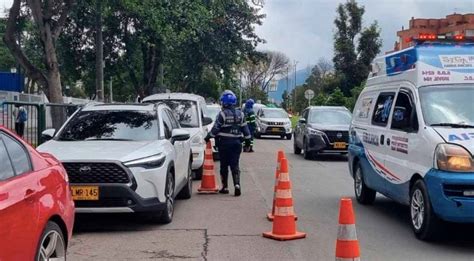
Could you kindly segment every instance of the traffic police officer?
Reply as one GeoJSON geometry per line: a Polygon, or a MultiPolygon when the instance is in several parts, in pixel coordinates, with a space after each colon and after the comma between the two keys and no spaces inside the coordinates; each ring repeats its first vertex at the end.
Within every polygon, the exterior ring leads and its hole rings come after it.
{"type": "Polygon", "coordinates": [[[220,100],[222,105],[222,110],[219,114],[212,129],[207,136],[205,140],[208,142],[210,138],[215,137],[218,141],[217,141],[220,158],[220,172],[222,183],[222,189],[218,192],[225,194],[229,194],[228,185],[228,169],[230,166],[235,189],[235,196],[240,196],[241,194],[239,161],[242,148],[242,140],[247,140],[251,138],[249,130],[243,114],[240,110],[235,108],[237,100],[236,95],[231,91],[227,90],[222,93],[220,100]]]}
{"type": "Polygon", "coordinates": [[[244,152],[254,152],[253,148],[254,144],[254,140],[253,140],[256,127],[256,118],[255,113],[253,109],[254,101],[253,99],[248,99],[245,104],[243,111],[245,116],[245,119],[248,125],[251,136],[250,140],[246,142],[245,146],[244,147],[244,152]]]}

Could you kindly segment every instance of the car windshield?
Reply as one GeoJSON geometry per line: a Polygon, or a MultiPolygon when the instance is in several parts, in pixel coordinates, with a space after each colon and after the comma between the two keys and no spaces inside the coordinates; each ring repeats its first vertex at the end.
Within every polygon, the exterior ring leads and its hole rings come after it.
{"type": "Polygon", "coordinates": [[[450,86],[440,86],[424,87],[419,90],[420,94],[421,106],[425,122],[428,125],[445,125],[447,126],[455,124],[462,126],[463,125],[474,125],[474,86],[472,85],[456,86],[452,85],[450,86]]]}
{"type": "Polygon", "coordinates": [[[263,109],[260,116],[262,118],[286,118],[290,117],[288,115],[285,111],[281,110],[273,110],[263,109]]]}
{"type": "Polygon", "coordinates": [[[208,106],[207,109],[207,116],[214,120],[218,117],[217,116],[221,110],[221,108],[216,106],[208,106]]]}
{"type": "Polygon", "coordinates": [[[310,112],[309,123],[321,124],[332,125],[346,125],[350,124],[352,116],[348,111],[342,110],[315,110],[310,112]]]}
{"type": "Polygon", "coordinates": [[[141,111],[117,111],[106,110],[102,111],[82,111],[77,114],[67,124],[58,136],[56,140],[67,141],[102,140],[127,140],[134,141],[153,140],[157,139],[159,134],[158,127],[158,122],[156,113],[141,111]]]}
{"type": "Polygon", "coordinates": [[[163,102],[167,104],[172,110],[175,117],[183,128],[194,128],[199,127],[199,121],[197,105],[196,101],[184,100],[163,100],[163,102]]]}

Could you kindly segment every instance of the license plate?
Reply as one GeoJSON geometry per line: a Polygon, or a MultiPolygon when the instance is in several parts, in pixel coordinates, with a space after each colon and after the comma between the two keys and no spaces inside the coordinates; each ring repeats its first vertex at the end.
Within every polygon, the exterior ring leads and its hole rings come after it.
{"type": "Polygon", "coordinates": [[[335,149],[345,149],[346,147],[346,143],[344,142],[335,142],[333,146],[334,146],[335,149]]]}
{"type": "Polygon", "coordinates": [[[97,186],[71,186],[71,189],[73,200],[99,200],[99,187],[97,186]]]}
{"type": "Polygon", "coordinates": [[[272,128],[272,131],[277,132],[281,131],[280,130],[279,128],[272,128]]]}

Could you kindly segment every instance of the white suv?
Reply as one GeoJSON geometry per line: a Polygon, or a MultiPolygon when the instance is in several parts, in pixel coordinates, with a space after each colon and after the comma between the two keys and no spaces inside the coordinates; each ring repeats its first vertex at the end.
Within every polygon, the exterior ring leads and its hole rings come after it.
{"type": "Polygon", "coordinates": [[[172,221],[174,210],[174,200],[176,196],[187,199],[191,197],[192,190],[191,169],[192,159],[189,141],[189,132],[180,128],[171,111],[166,105],[143,104],[135,105],[104,104],[87,106],[73,114],[58,132],[52,129],[43,132],[43,137],[51,139],[37,148],[39,151],[51,153],[61,161],[68,173],[72,192],[76,207],[76,212],[85,213],[145,212],[158,221],[166,224],[172,221]]]}
{"type": "Polygon", "coordinates": [[[201,96],[193,94],[183,93],[162,93],[149,96],[143,99],[143,103],[155,103],[160,102],[164,103],[170,107],[176,119],[178,120],[182,127],[190,132],[192,153],[193,160],[192,169],[194,172],[196,179],[201,179],[203,171],[204,157],[204,153],[206,146],[204,139],[208,132],[208,127],[206,127],[212,123],[212,118],[207,117],[205,99],[201,96]]]}

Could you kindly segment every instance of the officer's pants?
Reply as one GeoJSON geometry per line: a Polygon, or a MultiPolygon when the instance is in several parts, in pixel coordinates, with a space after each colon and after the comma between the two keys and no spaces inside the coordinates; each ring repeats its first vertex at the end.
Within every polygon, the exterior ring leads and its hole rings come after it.
{"type": "Polygon", "coordinates": [[[239,163],[240,155],[242,150],[242,146],[240,142],[228,143],[227,142],[223,144],[221,143],[219,147],[220,165],[220,173],[222,181],[224,187],[228,187],[228,170],[230,166],[232,174],[234,185],[240,185],[240,174],[239,163]]]}

